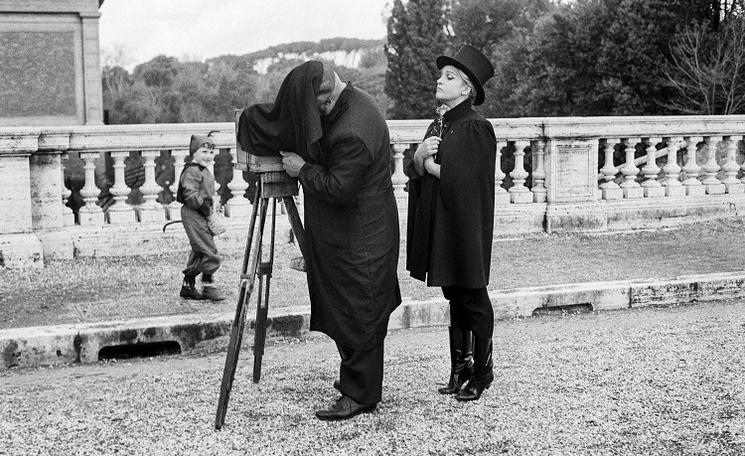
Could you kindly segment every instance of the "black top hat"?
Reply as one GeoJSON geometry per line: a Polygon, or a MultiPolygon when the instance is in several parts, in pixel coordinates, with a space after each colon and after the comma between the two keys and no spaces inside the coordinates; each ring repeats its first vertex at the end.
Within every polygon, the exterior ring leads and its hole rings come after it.
{"type": "Polygon", "coordinates": [[[469,45],[463,45],[453,57],[445,56],[440,56],[436,58],[436,64],[439,70],[448,65],[452,65],[466,73],[476,90],[476,96],[473,104],[478,105],[482,104],[484,100],[484,93],[483,86],[490,78],[494,76],[494,68],[485,55],[477,49],[469,45]]]}

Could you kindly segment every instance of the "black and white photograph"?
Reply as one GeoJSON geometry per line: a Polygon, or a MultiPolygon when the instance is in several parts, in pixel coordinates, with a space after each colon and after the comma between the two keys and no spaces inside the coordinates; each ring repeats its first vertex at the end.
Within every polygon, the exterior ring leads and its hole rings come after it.
{"type": "Polygon", "coordinates": [[[742,456],[745,450],[745,0],[0,0],[0,456],[475,455],[554,456],[742,456]]]}

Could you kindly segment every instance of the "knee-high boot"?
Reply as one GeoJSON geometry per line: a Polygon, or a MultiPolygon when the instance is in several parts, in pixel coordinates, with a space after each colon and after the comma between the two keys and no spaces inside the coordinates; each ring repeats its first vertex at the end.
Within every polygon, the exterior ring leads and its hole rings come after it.
{"type": "Polygon", "coordinates": [[[492,355],[493,347],[491,337],[484,337],[474,336],[474,369],[473,374],[468,382],[455,397],[460,401],[467,401],[478,400],[481,396],[484,390],[490,387],[494,379],[492,355]]]}
{"type": "Polygon", "coordinates": [[[454,327],[449,327],[449,339],[451,366],[451,372],[447,386],[438,389],[439,393],[444,394],[455,394],[459,392],[462,386],[472,375],[474,362],[472,354],[472,331],[454,327]]]}

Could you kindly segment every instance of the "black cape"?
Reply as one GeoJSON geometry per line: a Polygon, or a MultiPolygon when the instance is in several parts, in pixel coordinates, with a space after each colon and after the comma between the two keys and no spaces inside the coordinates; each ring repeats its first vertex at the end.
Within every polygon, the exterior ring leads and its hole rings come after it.
{"type": "MultiPolygon", "coordinates": [[[[439,147],[436,162],[441,165],[440,180],[429,174],[419,176],[410,162],[405,173],[410,177],[409,184],[406,266],[412,277],[426,282],[429,286],[459,286],[465,288],[485,288],[489,282],[493,230],[496,141],[492,126],[487,120],[472,110],[470,102],[466,101],[444,114],[446,129],[439,147]]],[[[428,129],[425,137],[432,134],[434,123],[428,129]]]]}

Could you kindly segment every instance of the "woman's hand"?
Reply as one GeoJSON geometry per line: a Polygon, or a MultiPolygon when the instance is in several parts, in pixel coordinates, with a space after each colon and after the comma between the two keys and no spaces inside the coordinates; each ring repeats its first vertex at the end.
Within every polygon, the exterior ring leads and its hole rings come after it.
{"type": "Polygon", "coordinates": [[[439,143],[441,142],[441,138],[437,136],[430,136],[423,141],[418,147],[413,156],[413,160],[416,170],[419,175],[423,175],[425,171],[424,163],[425,159],[430,158],[438,152],[439,143]]]}

